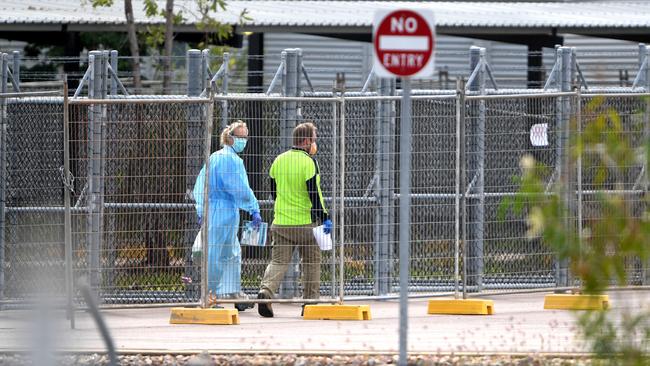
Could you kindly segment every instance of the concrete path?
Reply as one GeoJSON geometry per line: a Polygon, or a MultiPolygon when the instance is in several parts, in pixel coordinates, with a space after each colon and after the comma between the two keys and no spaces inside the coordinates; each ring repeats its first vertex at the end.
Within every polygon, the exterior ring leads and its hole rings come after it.
{"type": "MultiPolygon", "coordinates": [[[[307,321],[300,318],[300,306],[296,304],[274,304],[276,316],[270,319],[259,317],[256,309],[240,312],[240,325],[169,325],[170,308],[133,309],[116,309],[103,311],[116,346],[122,352],[139,351],[166,352],[199,352],[205,350],[216,352],[359,352],[398,352],[399,305],[398,301],[359,302],[371,306],[372,321],[307,321]]],[[[409,304],[409,351],[414,352],[430,353],[441,352],[472,352],[486,353],[509,352],[548,352],[552,353],[585,352],[587,347],[576,337],[575,314],[570,312],[543,310],[544,293],[491,296],[495,304],[495,314],[490,316],[426,315],[427,299],[411,300],[409,304]]],[[[66,350],[105,352],[105,346],[91,317],[86,312],[78,312],[76,329],[72,330],[61,312],[52,312],[48,321],[32,311],[0,311],[0,351],[45,347],[66,350]]],[[[650,291],[618,291],[609,294],[615,312],[628,311],[650,303],[650,291]]]]}

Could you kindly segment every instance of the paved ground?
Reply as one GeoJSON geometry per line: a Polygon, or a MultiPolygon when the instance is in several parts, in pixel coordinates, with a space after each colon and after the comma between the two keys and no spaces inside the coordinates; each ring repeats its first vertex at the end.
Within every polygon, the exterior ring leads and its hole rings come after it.
{"type": "MultiPolygon", "coordinates": [[[[239,313],[241,325],[169,325],[169,308],[107,310],[103,311],[118,351],[199,352],[205,350],[213,352],[330,352],[396,352],[398,348],[399,307],[398,300],[377,302],[361,302],[371,306],[372,321],[308,321],[300,318],[300,305],[274,305],[276,317],[269,319],[260,317],[255,309],[239,313]]],[[[570,312],[543,310],[543,293],[491,296],[495,303],[495,314],[491,316],[455,316],[426,314],[427,299],[411,300],[409,304],[409,351],[414,352],[472,352],[485,353],[508,352],[542,352],[557,353],[586,351],[585,346],[576,338],[575,315],[570,312]]],[[[46,347],[93,352],[103,352],[105,348],[95,324],[87,313],[78,311],[76,329],[70,329],[61,311],[50,314],[56,321],[45,321],[42,316],[35,322],[29,320],[39,318],[38,314],[27,311],[0,311],[0,351],[46,347]]],[[[650,303],[650,291],[618,291],[609,294],[615,312],[619,312],[650,303]]]]}

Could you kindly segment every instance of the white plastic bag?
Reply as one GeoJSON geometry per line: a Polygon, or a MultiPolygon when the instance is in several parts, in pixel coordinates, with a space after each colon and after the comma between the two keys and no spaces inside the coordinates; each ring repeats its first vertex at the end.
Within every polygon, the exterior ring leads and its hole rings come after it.
{"type": "Polygon", "coordinates": [[[192,257],[194,260],[198,260],[201,256],[202,252],[202,230],[199,230],[194,241],[194,243],[192,247],[192,257]]]}
{"type": "Polygon", "coordinates": [[[327,251],[332,249],[333,245],[332,238],[330,234],[325,234],[324,229],[324,225],[319,225],[321,226],[314,227],[313,230],[314,235],[317,242],[321,251],[327,251]]]}

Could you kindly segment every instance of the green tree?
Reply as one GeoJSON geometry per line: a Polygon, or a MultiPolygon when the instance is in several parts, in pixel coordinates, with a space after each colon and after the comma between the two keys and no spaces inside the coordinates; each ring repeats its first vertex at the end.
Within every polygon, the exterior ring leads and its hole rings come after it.
{"type": "MultiPolygon", "coordinates": [[[[140,53],[134,18],[132,2],[131,0],[124,0],[124,9],[127,26],[127,36],[129,43],[130,52],[132,57],[132,72],[135,92],[139,93],[142,88],[140,66],[140,53]]],[[[109,7],[114,4],[114,0],[90,0],[93,7],[109,7]]],[[[86,0],[82,0],[82,4],[86,2],[86,0]]]]}
{"type": "MultiPolygon", "coordinates": [[[[144,0],[144,8],[146,16],[150,18],[160,17],[165,19],[165,24],[146,26],[146,32],[142,32],[147,46],[158,51],[162,50],[163,94],[169,94],[171,90],[172,65],[171,60],[174,35],[174,26],[180,24],[186,20],[182,11],[174,9],[174,0],[166,0],[165,9],[159,9],[157,2],[153,0],[144,0]]],[[[198,47],[205,48],[212,48],[221,43],[227,38],[232,36],[233,30],[232,26],[219,21],[211,14],[226,10],[227,3],[223,0],[195,0],[198,10],[198,14],[192,14],[197,20],[195,24],[197,29],[203,33],[203,38],[198,47]]],[[[141,88],[139,60],[139,52],[138,37],[134,21],[132,4],[131,0],[124,0],[124,6],[127,25],[127,32],[133,64],[134,85],[137,93],[141,88]]],[[[90,0],[93,6],[110,7],[114,5],[114,0],[90,0]]],[[[245,9],[240,15],[240,21],[249,19],[245,9]]]]}

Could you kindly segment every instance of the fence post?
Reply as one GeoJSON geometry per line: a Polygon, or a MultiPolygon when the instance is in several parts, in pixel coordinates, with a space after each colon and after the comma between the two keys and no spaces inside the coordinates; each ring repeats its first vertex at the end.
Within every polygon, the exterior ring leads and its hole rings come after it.
{"type": "MultiPolygon", "coordinates": [[[[282,95],[286,97],[294,97],[298,96],[298,76],[299,72],[298,57],[298,49],[285,49],[282,54],[286,54],[285,63],[285,67],[283,71],[282,95]]],[[[284,117],[282,123],[282,132],[283,149],[288,149],[292,144],[291,138],[292,134],[292,131],[296,124],[298,111],[297,110],[297,102],[293,101],[284,102],[284,117]]]]}
{"type": "MultiPolygon", "coordinates": [[[[102,151],[101,111],[102,105],[91,105],[88,117],[88,145],[89,151],[88,155],[89,163],[89,201],[88,242],[89,248],[88,252],[89,260],[88,258],[90,276],[89,281],[91,288],[96,291],[99,289],[100,281],[100,260],[102,227],[101,220],[101,215],[103,203],[103,196],[101,191],[102,151]]],[[[101,51],[91,51],[89,59],[93,69],[90,75],[89,84],[89,99],[101,99],[103,94],[102,90],[103,72],[102,62],[103,56],[101,51]]]]}
{"type": "Polygon", "coordinates": [[[297,71],[296,80],[296,93],[297,95],[301,95],[301,80],[302,72],[303,56],[302,49],[298,48],[296,50],[297,53],[296,58],[296,73],[297,71]]]}
{"type": "MultiPolygon", "coordinates": [[[[222,80],[222,92],[223,96],[228,94],[229,75],[229,67],[228,67],[230,60],[230,55],[227,51],[223,55],[223,62],[224,72],[222,80]]],[[[228,125],[229,105],[227,100],[222,100],[222,110],[221,131],[228,125]]],[[[217,89],[212,88],[213,91],[217,89]]]]}
{"type": "MultiPolygon", "coordinates": [[[[116,77],[118,75],[118,51],[116,50],[111,50],[110,53],[110,65],[116,77]]],[[[115,77],[111,77],[110,90],[110,95],[117,95],[117,85],[118,81],[115,77]]]]}
{"type": "MultiPolygon", "coordinates": [[[[204,151],[202,146],[205,142],[204,133],[208,126],[203,126],[202,121],[208,118],[201,118],[201,109],[193,105],[188,105],[187,110],[187,141],[186,146],[185,191],[187,192],[188,200],[193,200],[192,193],[196,178],[204,162],[204,151]]],[[[187,285],[186,295],[190,301],[195,300],[200,291],[199,284],[203,284],[201,273],[198,269],[200,263],[194,263],[192,256],[191,247],[195,237],[195,229],[197,225],[197,214],[189,213],[187,219],[187,225],[189,230],[185,231],[184,237],[185,259],[186,257],[185,272],[193,280],[192,284],[187,285]]],[[[191,97],[195,97],[200,95],[202,91],[202,79],[200,74],[202,65],[202,54],[200,50],[196,49],[189,49],[186,54],[186,69],[188,77],[187,84],[187,96],[191,97]]],[[[210,142],[211,136],[208,136],[210,142]]]]}
{"type": "MultiPolygon", "coordinates": [[[[5,280],[5,232],[6,228],[5,223],[5,218],[6,182],[7,178],[6,169],[6,142],[7,125],[6,118],[6,98],[0,96],[0,310],[2,310],[1,300],[4,300],[5,280]]],[[[7,71],[8,65],[7,55],[0,52],[0,71],[2,79],[0,83],[0,93],[7,93],[7,79],[8,75],[7,71]]]]}
{"type": "MultiPolygon", "coordinates": [[[[579,246],[581,253],[583,250],[583,240],[582,236],[583,232],[583,204],[584,200],[583,191],[583,185],[582,181],[583,177],[582,172],[583,168],[582,155],[581,151],[576,158],[576,187],[575,192],[577,192],[577,238],[579,241],[579,246]]],[[[582,136],[582,97],[580,83],[575,90],[576,94],[575,99],[575,131],[578,143],[580,143],[582,136]]]]}
{"type": "Polygon", "coordinates": [[[201,81],[201,91],[205,90],[209,86],[211,78],[209,71],[209,50],[204,48],[201,52],[201,69],[200,73],[201,81]]]}
{"type": "MultiPolygon", "coordinates": [[[[645,80],[644,87],[646,93],[650,92],[650,47],[640,42],[639,47],[639,72],[645,69],[645,80]]],[[[650,140],[650,101],[646,96],[645,103],[644,117],[643,124],[643,142],[646,143],[650,140]]],[[[650,174],[648,171],[650,165],[646,158],[644,162],[643,189],[647,198],[648,194],[648,189],[650,184],[649,180],[650,174]]],[[[650,258],[643,264],[642,285],[650,285],[650,258]]]]}
{"type": "MultiPolygon", "coordinates": [[[[114,232],[115,224],[115,215],[109,215],[107,219],[105,213],[105,207],[106,177],[107,145],[108,131],[107,121],[109,121],[108,110],[108,105],[102,104],[100,110],[101,116],[99,121],[96,121],[99,127],[100,137],[100,158],[99,162],[100,166],[99,190],[100,204],[99,208],[100,248],[100,253],[105,253],[105,260],[109,263],[103,275],[103,283],[105,287],[114,288],[115,275],[114,264],[117,258],[116,241],[114,232]]],[[[102,83],[101,88],[102,92],[101,99],[106,99],[111,93],[111,78],[109,70],[111,61],[111,52],[105,49],[102,53],[102,62],[101,66],[102,76],[102,83]]]]}
{"type": "Polygon", "coordinates": [[[201,56],[201,51],[197,49],[191,49],[187,51],[186,56],[187,73],[188,77],[187,86],[187,96],[197,96],[201,94],[202,88],[201,66],[202,64],[201,56]]]}
{"type": "Polygon", "coordinates": [[[0,72],[2,76],[2,79],[0,83],[0,92],[5,93],[7,92],[8,70],[8,58],[7,54],[3,53],[0,53],[0,60],[1,68],[0,72]]]}
{"type": "MultiPolygon", "coordinates": [[[[395,184],[393,174],[393,154],[394,148],[393,138],[395,130],[395,101],[380,101],[377,126],[378,142],[376,149],[377,153],[378,189],[377,197],[379,201],[379,207],[375,224],[376,228],[375,232],[377,247],[375,254],[376,267],[375,272],[376,283],[375,295],[385,295],[391,291],[391,271],[394,260],[392,244],[395,228],[392,224],[395,215],[392,204],[395,184]]],[[[395,96],[395,79],[380,78],[379,83],[379,96],[395,96]]]]}
{"type": "Polygon", "coordinates": [[[74,285],[72,251],[73,251],[72,242],[71,194],[72,184],[70,178],[72,174],[70,170],[70,152],[69,119],[68,83],[67,74],[64,75],[63,96],[63,142],[64,164],[63,178],[64,182],[64,237],[65,259],[65,276],[67,307],[67,316],[70,320],[71,329],[75,329],[74,299],[74,285]]]}
{"type": "MultiPolygon", "coordinates": [[[[108,50],[104,50],[101,54],[102,55],[101,62],[101,83],[102,99],[106,98],[110,91],[109,74],[109,70],[108,70],[110,63],[110,53],[108,50]]],[[[103,105],[102,112],[103,114],[106,108],[103,105]]]]}
{"type": "Polygon", "coordinates": [[[13,56],[13,62],[12,71],[13,77],[15,84],[19,86],[20,89],[20,74],[21,56],[20,51],[14,51],[12,52],[13,56]]]}
{"type": "MultiPolygon", "coordinates": [[[[461,240],[463,247],[463,252],[467,250],[466,241],[466,228],[465,224],[466,216],[466,196],[465,191],[467,183],[466,180],[466,162],[465,158],[466,148],[465,121],[466,113],[465,90],[465,80],[459,78],[456,82],[456,127],[455,186],[455,219],[454,217],[455,229],[454,262],[454,298],[459,299],[460,257],[461,240]]],[[[466,298],[466,256],[464,256],[463,267],[464,271],[463,280],[463,298],[466,298]]]]}
{"type": "MultiPolygon", "coordinates": [[[[571,186],[569,162],[569,125],[571,109],[571,102],[569,97],[560,97],[557,131],[558,138],[557,153],[557,164],[559,171],[559,181],[561,185],[562,198],[566,205],[567,211],[567,215],[571,215],[574,207],[573,200],[576,192],[571,190],[571,186]]],[[[561,92],[570,92],[572,87],[573,64],[572,59],[572,49],[569,47],[560,47],[558,50],[561,56],[557,59],[561,62],[558,75],[558,82],[561,92]]],[[[565,287],[569,285],[568,260],[558,258],[556,265],[556,284],[560,287],[565,287]]],[[[566,229],[570,228],[570,218],[566,216],[565,221],[566,229]]]]}
{"type": "Polygon", "coordinates": [[[202,308],[208,308],[209,286],[209,272],[208,256],[209,246],[209,229],[210,221],[209,217],[210,193],[210,168],[211,145],[214,121],[213,108],[214,108],[213,93],[211,88],[208,84],[207,95],[211,101],[207,103],[205,115],[201,120],[205,121],[206,125],[204,130],[203,151],[203,161],[205,166],[203,188],[203,208],[202,217],[204,218],[202,230],[200,231],[202,244],[201,265],[201,278],[200,299],[202,308]]]}
{"type": "MultiPolygon", "coordinates": [[[[299,65],[298,61],[299,49],[286,49],[281,53],[285,61],[285,66],[282,75],[282,95],[288,97],[296,97],[298,94],[298,83],[299,65]]],[[[296,124],[298,112],[297,109],[297,102],[293,101],[283,102],[280,134],[281,132],[282,150],[286,150],[292,146],[292,131],[296,124]]],[[[298,266],[299,260],[297,250],[294,250],[291,262],[284,278],[280,286],[279,294],[281,298],[289,298],[296,297],[300,295],[297,283],[299,276],[299,270],[298,266]]]]}
{"type": "MultiPolygon", "coordinates": [[[[331,159],[332,163],[332,198],[330,212],[337,216],[338,212],[337,194],[339,187],[338,180],[340,175],[338,170],[339,158],[336,136],[338,136],[338,108],[339,104],[337,100],[332,103],[332,108],[331,125],[333,138],[331,159]]],[[[336,244],[338,240],[338,237],[335,229],[332,233],[333,247],[330,262],[330,274],[331,278],[330,283],[331,287],[330,290],[331,298],[335,297],[337,293],[337,279],[336,264],[337,266],[336,255],[336,244]]],[[[336,85],[333,88],[332,93],[333,97],[337,97],[337,90],[336,85]]]]}
{"type": "MultiPolygon", "coordinates": [[[[470,75],[475,70],[477,66],[480,61],[480,53],[481,47],[475,46],[471,46],[469,53],[469,71],[470,75]]],[[[475,91],[479,90],[479,79],[474,77],[474,80],[467,86],[470,91],[475,91]]]]}
{"type": "MultiPolygon", "coordinates": [[[[468,252],[463,254],[467,257],[467,286],[476,288],[477,293],[482,290],[484,261],[483,255],[484,215],[484,169],[485,147],[485,125],[486,113],[485,100],[479,100],[476,122],[472,124],[470,133],[473,137],[470,142],[474,147],[470,149],[468,167],[471,173],[472,181],[469,185],[469,190],[474,191],[469,209],[467,222],[471,224],[468,241],[468,252]]],[[[485,49],[473,46],[470,49],[470,73],[478,68],[477,75],[469,86],[470,90],[485,96],[486,90],[486,70],[485,49]]]]}
{"type": "MultiPolygon", "coordinates": [[[[392,221],[394,214],[391,202],[393,198],[392,171],[391,167],[392,155],[391,143],[394,135],[395,119],[395,107],[393,101],[377,101],[378,111],[376,119],[376,131],[377,137],[376,150],[377,192],[378,206],[376,213],[374,234],[377,247],[375,251],[375,295],[384,295],[390,292],[391,288],[392,248],[391,248],[393,228],[392,221]]],[[[395,79],[379,78],[379,96],[393,96],[395,91],[395,79]]]]}

